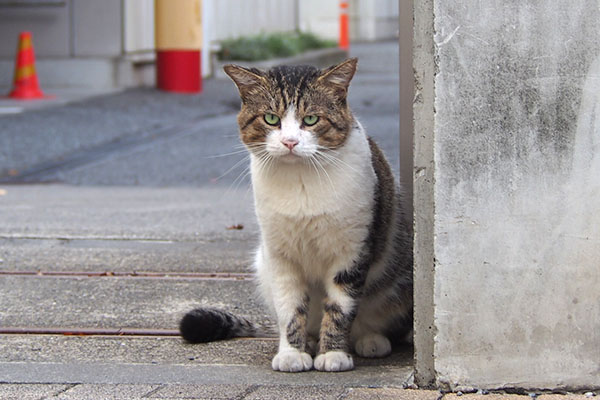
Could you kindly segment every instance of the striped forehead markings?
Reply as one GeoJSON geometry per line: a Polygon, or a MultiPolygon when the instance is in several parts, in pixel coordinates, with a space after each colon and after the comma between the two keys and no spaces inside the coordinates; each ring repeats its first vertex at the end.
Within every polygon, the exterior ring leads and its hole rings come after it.
{"type": "Polygon", "coordinates": [[[313,76],[316,73],[317,69],[313,67],[290,67],[282,66],[271,69],[272,77],[276,84],[283,102],[286,109],[287,109],[291,103],[298,104],[308,85],[309,78],[313,76]]]}

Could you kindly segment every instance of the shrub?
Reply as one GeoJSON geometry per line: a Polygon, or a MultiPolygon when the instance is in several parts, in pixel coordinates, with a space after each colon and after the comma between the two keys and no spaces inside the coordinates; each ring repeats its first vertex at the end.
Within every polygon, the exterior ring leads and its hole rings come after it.
{"type": "Polygon", "coordinates": [[[219,59],[226,61],[230,60],[251,61],[265,60],[272,58],[292,56],[308,50],[337,46],[334,41],[321,39],[314,34],[305,32],[293,32],[291,33],[284,33],[262,34],[234,39],[228,39],[221,42],[221,49],[218,54],[219,59]]]}

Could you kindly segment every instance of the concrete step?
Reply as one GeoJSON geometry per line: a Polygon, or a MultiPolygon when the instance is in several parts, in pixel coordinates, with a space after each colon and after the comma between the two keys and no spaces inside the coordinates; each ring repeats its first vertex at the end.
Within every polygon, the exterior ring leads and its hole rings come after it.
{"type": "Polygon", "coordinates": [[[90,277],[2,276],[0,280],[0,328],[13,327],[118,328],[177,329],[179,320],[185,313],[198,306],[213,306],[234,312],[258,322],[270,322],[255,292],[254,283],[248,280],[200,279],[124,277],[90,277]]]}
{"type": "Polygon", "coordinates": [[[76,271],[103,272],[107,271],[128,273],[133,271],[158,272],[218,272],[222,273],[233,272],[249,272],[256,240],[241,238],[187,241],[118,239],[10,238],[0,238],[0,271],[23,272],[42,271],[47,272],[76,271]]]}
{"type": "Polygon", "coordinates": [[[102,187],[78,187],[63,185],[3,185],[0,197],[0,238],[85,239],[130,239],[183,241],[232,240],[255,240],[258,234],[251,193],[246,190],[238,190],[218,187],[196,188],[102,187]],[[226,229],[239,224],[244,227],[240,230],[226,229]]]}
{"type": "Polygon", "coordinates": [[[276,352],[277,339],[241,339],[194,345],[186,344],[179,338],[122,337],[29,335],[7,335],[0,337],[0,380],[4,382],[38,383],[137,384],[168,384],[172,383],[204,385],[217,384],[259,385],[362,386],[400,386],[409,379],[411,373],[412,347],[399,347],[390,357],[374,360],[355,357],[356,367],[354,371],[332,374],[313,371],[297,374],[278,373],[271,370],[270,361],[276,352]]]}

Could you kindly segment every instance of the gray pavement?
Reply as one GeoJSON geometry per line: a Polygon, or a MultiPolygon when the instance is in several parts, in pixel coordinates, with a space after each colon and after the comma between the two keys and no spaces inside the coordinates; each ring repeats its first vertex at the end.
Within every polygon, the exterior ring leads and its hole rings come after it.
{"type": "MultiPolygon", "coordinates": [[[[162,93],[152,89],[134,89],[48,108],[0,116],[0,227],[0,329],[7,333],[0,336],[0,399],[219,398],[233,399],[306,398],[364,399],[371,398],[438,398],[438,392],[402,390],[412,382],[412,347],[399,347],[390,357],[379,360],[356,359],[356,370],[337,374],[313,372],[298,374],[274,373],[269,365],[278,342],[271,338],[244,339],[197,345],[186,344],[172,333],[184,312],[201,305],[219,306],[263,323],[272,321],[256,295],[250,272],[252,253],[258,238],[243,152],[239,152],[235,114],[239,106],[234,84],[221,80],[207,80],[203,95],[185,96],[162,93]],[[45,328],[55,334],[40,334],[45,328]]],[[[361,57],[359,71],[351,90],[351,103],[356,114],[382,146],[395,167],[398,163],[398,122],[397,45],[393,42],[353,46],[352,54],[361,57]]]]}

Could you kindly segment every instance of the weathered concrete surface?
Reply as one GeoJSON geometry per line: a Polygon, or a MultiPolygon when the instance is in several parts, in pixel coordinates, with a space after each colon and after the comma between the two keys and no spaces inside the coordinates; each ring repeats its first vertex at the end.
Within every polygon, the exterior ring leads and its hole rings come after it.
{"type": "Polygon", "coordinates": [[[238,383],[248,385],[253,384],[266,385],[279,384],[305,386],[329,386],[333,383],[338,386],[392,386],[401,387],[410,377],[412,369],[407,367],[385,366],[367,367],[338,374],[334,377],[314,370],[299,374],[284,374],[272,370],[270,364],[260,366],[252,365],[221,365],[217,364],[197,365],[124,364],[80,363],[35,363],[31,364],[13,362],[9,363],[0,363],[0,371],[5,379],[10,382],[35,383],[52,383],[56,382],[114,384],[148,384],[183,383],[196,385],[229,384],[238,383]]]}
{"type": "MultiPolygon", "coordinates": [[[[268,366],[277,349],[277,341],[273,339],[239,339],[201,344],[188,344],[178,337],[157,337],[77,336],[45,335],[3,335],[0,339],[0,362],[5,363],[15,362],[26,363],[75,363],[90,364],[95,363],[110,364],[175,364],[179,365],[208,364],[239,365],[251,364],[268,366]]],[[[407,352],[400,351],[390,361],[395,361],[407,352]]],[[[401,365],[407,365],[405,360],[401,365]]]]}
{"type": "Polygon", "coordinates": [[[413,169],[414,239],[414,271],[415,379],[416,383],[423,387],[433,386],[435,382],[434,349],[435,326],[434,321],[434,231],[434,151],[432,134],[434,127],[434,78],[435,72],[433,52],[433,0],[413,2],[414,12],[414,48],[413,52],[414,76],[414,165],[413,169]]]}
{"type": "Polygon", "coordinates": [[[316,387],[332,387],[336,388],[370,386],[393,386],[400,387],[407,382],[412,373],[410,356],[413,350],[409,347],[397,348],[390,357],[376,360],[356,358],[356,370],[347,373],[336,374],[333,382],[331,374],[325,374],[315,371],[299,374],[282,374],[271,370],[270,361],[277,348],[277,339],[243,339],[194,345],[186,344],[179,338],[76,336],[7,335],[0,338],[0,382],[86,384],[165,384],[183,383],[191,385],[287,385],[316,387]]]}
{"type": "Polygon", "coordinates": [[[416,268],[429,268],[435,262],[434,285],[435,374],[439,385],[453,387],[587,388],[600,386],[600,178],[600,30],[600,11],[597,1],[572,1],[508,2],[467,1],[450,2],[434,0],[434,11],[426,10],[434,26],[434,45],[428,48],[430,60],[435,62],[435,92],[435,113],[428,114],[435,125],[426,137],[416,136],[419,142],[433,145],[435,208],[425,210],[433,220],[434,255],[416,268]]]}
{"type": "Polygon", "coordinates": [[[242,272],[249,273],[251,269],[252,255],[257,241],[244,236],[240,239],[183,241],[163,240],[107,239],[76,239],[54,238],[43,239],[31,238],[0,238],[0,267],[3,271],[22,272],[52,271],[57,272],[119,272],[123,273],[142,272],[178,272],[182,273],[197,272],[211,273],[242,272]]]}
{"type": "MultiPolygon", "coordinates": [[[[269,366],[272,357],[276,354],[278,341],[274,338],[260,339],[239,339],[198,344],[189,344],[177,337],[154,337],[78,336],[42,335],[5,335],[0,338],[0,362],[5,363],[15,362],[26,363],[76,363],[89,364],[93,363],[140,364],[162,364],[191,365],[204,364],[269,366]]],[[[396,347],[390,356],[383,359],[370,359],[356,358],[356,365],[363,367],[411,367],[412,348],[408,346],[396,347]]]]}
{"type": "Polygon", "coordinates": [[[237,280],[161,279],[105,277],[93,278],[10,276],[1,276],[0,281],[0,290],[3,294],[0,300],[0,326],[11,327],[120,328],[169,329],[178,329],[178,322],[185,313],[196,307],[205,306],[217,307],[249,318],[258,322],[268,322],[269,318],[256,293],[254,282],[237,280]]]}
{"type": "Polygon", "coordinates": [[[73,385],[53,384],[48,384],[44,385],[40,384],[4,384],[0,383],[0,396],[5,399],[34,400],[38,400],[44,398],[51,398],[73,387],[73,385]]]}
{"type": "Polygon", "coordinates": [[[351,400],[371,399],[384,400],[440,400],[444,397],[440,392],[428,390],[404,390],[397,388],[353,388],[349,390],[348,396],[344,399],[351,400]]]}
{"type": "Polygon", "coordinates": [[[246,190],[215,188],[157,188],[135,187],[77,187],[62,185],[4,185],[5,194],[0,197],[0,236],[5,238],[124,239],[168,240],[179,241],[234,240],[255,239],[258,231],[253,208],[252,193],[246,190]],[[227,228],[239,224],[243,225],[243,230],[228,230],[227,228]]]}

